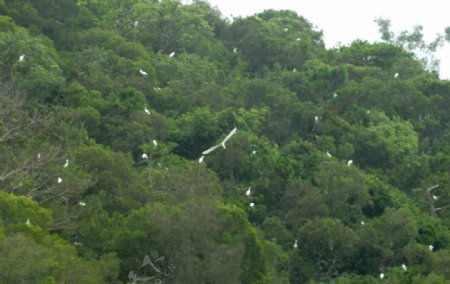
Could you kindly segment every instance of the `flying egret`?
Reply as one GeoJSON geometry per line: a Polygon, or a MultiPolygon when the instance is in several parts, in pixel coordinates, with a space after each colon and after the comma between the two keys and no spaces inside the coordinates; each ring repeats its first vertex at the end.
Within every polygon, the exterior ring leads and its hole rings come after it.
{"type": "Polygon", "coordinates": [[[365,223],[362,219],[361,224],[361,225],[365,225],[365,223]]]}
{"type": "Polygon", "coordinates": [[[145,106],[144,111],[145,113],[149,115],[150,115],[150,112],[148,108],[146,107],[145,106]]]}
{"type": "Polygon", "coordinates": [[[237,48],[235,46],[233,49],[233,53],[236,53],[237,52],[237,48]]]}
{"type": "Polygon", "coordinates": [[[394,76],[394,78],[398,78],[399,74],[400,73],[395,73],[394,76]]]}
{"type": "Polygon", "coordinates": [[[86,206],[86,203],[85,203],[81,201],[78,203],[80,206],[86,206]]]}
{"type": "Polygon", "coordinates": [[[19,60],[19,62],[23,62],[24,58],[25,58],[25,54],[21,54],[23,55],[20,55],[19,60]]]}
{"type": "Polygon", "coordinates": [[[62,183],[62,178],[60,177],[59,176],[57,182],[60,183],[62,183]]]}
{"type": "Polygon", "coordinates": [[[401,266],[404,271],[407,271],[407,268],[405,264],[401,264],[403,265],[401,266]]]}
{"type": "Polygon", "coordinates": [[[174,52],[173,52],[169,54],[169,58],[170,58],[174,57],[176,53],[174,52]]]}
{"type": "Polygon", "coordinates": [[[148,159],[148,155],[145,153],[143,153],[141,157],[144,159],[148,159]]]}
{"type": "Polygon", "coordinates": [[[327,150],[326,155],[331,158],[332,156],[327,150]]]}
{"type": "Polygon", "coordinates": [[[337,98],[338,96],[337,92],[336,94],[335,92],[333,95],[333,98],[337,98]]]}
{"type": "Polygon", "coordinates": [[[299,248],[298,247],[298,240],[295,240],[293,247],[295,249],[299,248]]]}
{"type": "Polygon", "coordinates": [[[136,20],[134,23],[134,27],[137,27],[139,23],[140,22],[136,20]]]}
{"type": "Polygon", "coordinates": [[[154,146],[156,147],[158,144],[156,140],[154,138],[152,141],[154,146]]]}
{"type": "Polygon", "coordinates": [[[203,154],[198,160],[199,163],[202,163],[204,159],[204,158],[203,154]]]}
{"type": "Polygon", "coordinates": [[[66,168],[68,167],[69,163],[69,159],[66,159],[66,161],[63,167],[66,168]]]}
{"type": "Polygon", "coordinates": [[[234,129],[225,137],[223,141],[216,145],[202,152],[203,155],[206,155],[210,153],[220,147],[226,149],[225,143],[237,132],[237,128],[235,126],[234,129]]]}
{"type": "Polygon", "coordinates": [[[384,279],[385,276],[384,273],[380,273],[380,276],[379,274],[380,279],[384,279]]]}
{"type": "Polygon", "coordinates": [[[30,219],[31,218],[27,218],[26,225],[30,226],[29,225],[31,224],[30,219]]]}
{"type": "Polygon", "coordinates": [[[255,205],[252,201],[250,204],[250,207],[254,207],[255,205]]]}
{"type": "Polygon", "coordinates": [[[251,187],[249,187],[246,192],[246,196],[250,196],[251,194],[251,187]]]}
{"type": "Polygon", "coordinates": [[[428,247],[430,251],[433,251],[434,247],[433,245],[429,245],[428,247]]]}
{"type": "Polygon", "coordinates": [[[353,160],[349,160],[347,163],[347,166],[351,166],[353,164],[353,160]]]}
{"type": "Polygon", "coordinates": [[[141,69],[139,71],[141,75],[146,76],[149,74],[141,69]]]}

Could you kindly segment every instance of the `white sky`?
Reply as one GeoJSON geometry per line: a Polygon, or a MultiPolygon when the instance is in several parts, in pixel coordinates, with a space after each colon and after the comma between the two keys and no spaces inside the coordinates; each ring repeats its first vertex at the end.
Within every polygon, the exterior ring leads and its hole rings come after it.
{"type": "MultiPolygon", "coordinates": [[[[362,39],[372,42],[380,40],[377,26],[373,21],[377,16],[391,20],[391,28],[396,34],[401,30],[410,30],[416,25],[422,25],[426,42],[432,41],[437,33],[444,34],[445,27],[450,26],[450,11],[447,7],[450,2],[445,0],[379,0],[375,1],[371,0],[294,0],[208,0],[211,5],[217,7],[224,16],[246,16],[261,12],[266,9],[286,9],[295,11],[306,19],[323,32],[327,48],[333,47],[338,43],[345,45],[356,39],[362,39]]],[[[437,58],[441,59],[440,72],[440,77],[444,79],[450,79],[450,43],[446,43],[437,53],[437,58]]]]}

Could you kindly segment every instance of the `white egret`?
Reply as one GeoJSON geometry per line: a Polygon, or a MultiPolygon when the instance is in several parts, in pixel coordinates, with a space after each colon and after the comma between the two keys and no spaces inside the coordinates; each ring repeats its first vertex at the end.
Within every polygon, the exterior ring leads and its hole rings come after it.
{"type": "Polygon", "coordinates": [[[353,160],[349,160],[347,163],[347,166],[351,166],[353,164],[353,160]]]}
{"type": "Polygon", "coordinates": [[[320,117],[316,116],[315,116],[314,120],[315,118],[315,123],[317,124],[319,120],[319,118],[320,117]]]}
{"type": "Polygon", "coordinates": [[[156,140],[154,138],[153,141],[152,141],[154,146],[156,147],[158,144],[156,140]]]}
{"type": "Polygon", "coordinates": [[[150,115],[150,112],[148,108],[146,107],[145,106],[144,111],[145,113],[149,115],[150,115]]]}
{"type": "Polygon", "coordinates": [[[162,89],[159,87],[153,87],[153,90],[156,91],[158,91],[162,89]]]}
{"type": "Polygon", "coordinates": [[[31,218],[27,218],[26,225],[30,226],[29,225],[31,224],[30,219],[31,218]]]}
{"type": "Polygon", "coordinates": [[[19,62],[23,62],[24,58],[25,58],[25,54],[21,54],[23,55],[20,55],[19,60],[19,62]]]}
{"type": "Polygon", "coordinates": [[[254,207],[255,205],[252,201],[250,204],[250,207],[254,207]]]}
{"type": "Polygon", "coordinates": [[[430,251],[433,251],[434,247],[433,245],[429,245],[428,247],[430,251]]]}
{"type": "Polygon", "coordinates": [[[134,27],[137,27],[139,23],[137,20],[134,22],[134,27]]]}
{"type": "Polygon", "coordinates": [[[141,75],[146,76],[149,74],[141,69],[139,71],[141,75]]]}
{"type": "Polygon", "coordinates": [[[86,206],[86,203],[85,203],[81,201],[78,203],[80,206],[86,206]]]}
{"type": "Polygon", "coordinates": [[[174,57],[176,53],[174,52],[173,52],[169,54],[169,58],[170,58],[174,57]]]}
{"type": "Polygon", "coordinates": [[[237,52],[237,48],[235,46],[233,49],[233,53],[236,53],[237,52]]]}
{"type": "Polygon", "coordinates": [[[331,158],[332,156],[327,150],[326,155],[331,158]]]}
{"type": "Polygon", "coordinates": [[[284,31],[286,32],[290,29],[287,28],[285,28],[284,31]]]}
{"type": "Polygon", "coordinates": [[[362,219],[361,224],[361,225],[365,225],[365,223],[362,219]]]}
{"type": "Polygon", "coordinates": [[[198,160],[199,163],[202,163],[204,159],[205,156],[202,155],[198,160]]]}
{"type": "Polygon", "coordinates": [[[68,167],[69,163],[69,159],[66,159],[66,161],[63,167],[66,168],[68,167]]]}
{"type": "Polygon", "coordinates": [[[144,159],[148,159],[148,155],[145,153],[143,153],[141,157],[144,159]]]}
{"type": "Polygon", "coordinates": [[[292,71],[294,72],[297,72],[297,69],[295,68],[294,67],[292,71]]]}
{"type": "Polygon", "coordinates": [[[225,137],[223,141],[216,145],[202,152],[203,155],[206,155],[210,153],[220,147],[226,149],[225,143],[237,132],[237,128],[235,126],[234,129],[225,137]]]}
{"type": "Polygon", "coordinates": [[[62,178],[60,177],[59,176],[57,182],[60,183],[62,183],[62,178]]]}
{"type": "Polygon", "coordinates": [[[251,194],[251,187],[249,187],[246,192],[246,196],[250,196],[251,194]]]}
{"type": "Polygon", "coordinates": [[[38,153],[37,155],[37,159],[40,159],[41,157],[41,153],[38,153]]]}
{"type": "Polygon", "coordinates": [[[365,113],[370,114],[370,110],[366,110],[368,111],[365,113]]]}
{"type": "Polygon", "coordinates": [[[299,38],[296,38],[296,40],[297,42],[301,40],[300,36],[299,38]]]}
{"type": "Polygon", "coordinates": [[[337,92],[336,94],[335,92],[333,95],[333,98],[337,98],[338,96],[337,92]]]}
{"type": "Polygon", "coordinates": [[[399,74],[400,73],[395,73],[394,76],[394,78],[398,78],[399,74]]]}
{"type": "Polygon", "coordinates": [[[256,154],[256,150],[253,150],[252,153],[252,155],[255,155],[256,154]]]}
{"type": "Polygon", "coordinates": [[[403,265],[401,266],[404,271],[407,271],[407,268],[405,264],[401,264],[403,265]]]}
{"type": "Polygon", "coordinates": [[[295,249],[299,248],[298,247],[298,240],[295,240],[293,247],[295,249]]]}
{"type": "Polygon", "coordinates": [[[384,279],[385,276],[384,273],[380,273],[380,276],[379,274],[380,279],[384,279]]]}

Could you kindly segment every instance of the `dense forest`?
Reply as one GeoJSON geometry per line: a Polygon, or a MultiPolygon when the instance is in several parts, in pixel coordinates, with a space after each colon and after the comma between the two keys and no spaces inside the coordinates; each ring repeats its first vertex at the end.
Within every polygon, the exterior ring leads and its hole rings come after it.
{"type": "Polygon", "coordinates": [[[360,40],[334,48],[325,48],[322,32],[296,12],[267,10],[253,16],[228,19],[206,1],[196,0],[188,4],[175,0],[0,0],[0,283],[426,283],[450,283],[450,81],[440,79],[437,71],[411,51],[423,42],[419,29],[395,36],[389,29],[388,20],[379,20],[381,39],[376,44],[360,40]],[[235,128],[224,146],[202,155],[205,150],[220,143],[235,128]]]}

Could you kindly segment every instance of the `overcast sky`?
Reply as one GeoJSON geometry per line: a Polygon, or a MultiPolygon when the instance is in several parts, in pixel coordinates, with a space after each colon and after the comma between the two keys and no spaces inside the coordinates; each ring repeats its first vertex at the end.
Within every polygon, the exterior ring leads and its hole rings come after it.
{"type": "MultiPolygon", "coordinates": [[[[450,11],[447,7],[450,2],[445,0],[411,0],[375,0],[342,0],[338,1],[332,0],[208,0],[212,5],[217,7],[224,16],[246,16],[261,12],[266,9],[286,9],[293,10],[305,18],[324,33],[324,38],[327,48],[333,47],[338,43],[347,44],[356,39],[367,40],[371,42],[380,40],[376,25],[373,20],[378,17],[390,19],[392,30],[396,32],[403,30],[410,30],[416,25],[423,25],[425,38],[428,42],[435,38],[436,33],[443,34],[445,27],[450,26],[450,11]]],[[[437,56],[441,61],[440,78],[450,79],[450,44],[446,43],[445,47],[438,51],[437,56]]]]}

